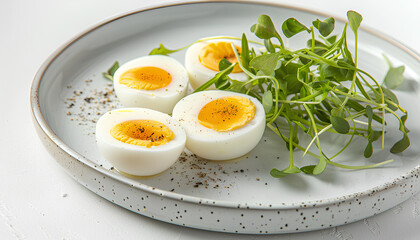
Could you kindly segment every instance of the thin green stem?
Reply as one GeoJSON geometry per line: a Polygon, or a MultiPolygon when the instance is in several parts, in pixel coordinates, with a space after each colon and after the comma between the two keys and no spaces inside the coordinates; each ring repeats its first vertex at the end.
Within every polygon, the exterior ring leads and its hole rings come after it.
{"type": "Polygon", "coordinates": [[[320,155],[322,152],[320,144],[320,141],[318,135],[318,133],[315,121],[313,115],[310,110],[306,104],[303,104],[303,106],[307,112],[308,116],[310,117],[311,123],[313,127],[312,129],[313,129],[315,136],[319,151],[320,151],[320,155]]]}

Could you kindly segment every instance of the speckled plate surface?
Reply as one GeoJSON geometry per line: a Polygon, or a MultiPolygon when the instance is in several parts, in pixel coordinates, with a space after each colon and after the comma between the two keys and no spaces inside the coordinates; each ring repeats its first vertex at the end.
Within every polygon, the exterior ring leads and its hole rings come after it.
{"type": "MultiPolygon", "coordinates": [[[[261,13],[271,15],[278,26],[285,18],[294,17],[306,24],[317,18],[326,18],[324,14],[283,6],[234,1],[190,3],[139,10],[101,23],[70,40],[47,59],[34,79],[31,94],[31,100],[35,126],[42,141],[50,152],[71,176],[93,192],[116,204],[145,216],[180,225],[209,230],[244,233],[280,233],[315,230],[348,223],[380,213],[404,201],[419,190],[419,127],[415,120],[420,119],[418,81],[420,77],[420,58],[403,46],[388,38],[370,30],[362,29],[359,34],[359,66],[379,79],[383,78],[388,66],[381,55],[386,54],[395,65],[405,64],[406,68],[404,84],[396,91],[401,103],[409,112],[407,125],[410,130],[411,147],[402,154],[394,155],[376,145],[374,156],[368,160],[363,157],[364,141],[356,141],[337,161],[351,165],[364,165],[394,158],[393,163],[381,168],[358,171],[350,171],[329,166],[321,176],[314,177],[302,174],[274,180],[269,174],[272,167],[282,168],[288,165],[288,152],[281,140],[267,130],[258,147],[242,158],[226,162],[211,162],[195,158],[186,151],[175,165],[165,172],[152,178],[132,179],[117,172],[101,157],[96,147],[94,132],[95,122],[104,112],[121,106],[113,93],[112,84],[103,78],[101,73],[117,60],[121,63],[146,54],[160,43],[170,48],[179,48],[199,38],[218,35],[240,36],[244,31],[251,38],[250,27],[261,13]]],[[[386,150],[401,137],[397,130],[397,124],[390,116],[385,143],[386,150]]],[[[333,152],[346,140],[325,134],[324,139],[325,149],[333,152]]],[[[307,157],[295,160],[300,167],[316,160],[307,157]]],[[[304,39],[297,37],[296,41],[287,43],[293,48],[303,45],[304,39]]],[[[172,55],[183,63],[184,57],[182,52],[172,55]]],[[[336,28],[341,30],[344,24],[337,19],[336,28]]]]}

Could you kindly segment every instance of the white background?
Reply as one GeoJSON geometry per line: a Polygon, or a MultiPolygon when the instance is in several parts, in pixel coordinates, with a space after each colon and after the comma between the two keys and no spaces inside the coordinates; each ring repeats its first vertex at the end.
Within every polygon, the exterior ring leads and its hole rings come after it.
{"type": "MultiPolygon", "coordinates": [[[[114,0],[75,0],[71,1],[55,0],[2,0],[0,6],[0,161],[0,239],[168,239],[340,239],[420,239],[420,195],[414,196],[404,203],[376,216],[352,224],[314,232],[285,235],[258,236],[254,235],[239,235],[209,232],[181,227],[153,220],[125,210],[90,192],[71,178],[44,149],[37,137],[32,124],[29,100],[29,91],[32,80],[38,68],[51,53],[69,39],[94,24],[129,11],[149,6],[178,1],[114,0]]],[[[390,36],[420,53],[420,32],[417,27],[420,22],[420,2],[415,0],[407,1],[377,1],[355,0],[348,1],[328,0],[303,0],[283,1],[278,2],[308,8],[344,18],[347,10],[356,10],[364,16],[363,24],[390,36]]]]}

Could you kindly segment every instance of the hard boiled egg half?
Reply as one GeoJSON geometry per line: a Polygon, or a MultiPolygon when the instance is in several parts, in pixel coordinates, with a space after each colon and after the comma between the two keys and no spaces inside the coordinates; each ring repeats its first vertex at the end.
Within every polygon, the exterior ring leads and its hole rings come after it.
{"type": "Polygon", "coordinates": [[[184,67],[176,60],[170,57],[161,55],[151,55],[142,57],[129,61],[118,68],[114,75],[114,88],[117,96],[122,104],[126,107],[143,107],[152,109],[166,113],[171,113],[174,106],[178,101],[186,95],[188,86],[188,74],[184,67]]]}
{"type": "Polygon", "coordinates": [[[184,149],[186,140],[186,135],[179,122],[168,115],[157,111],[143,108],[125,108],[108,112],[99,119],[96,126],[96,139],[99,150],[106,160],[110,162],[116,169],[124,173],[136,176],[148,176],[157,174],[166,170],[177,160],[184,149]]]}
{"type": "MultiPolygon", "coordinates": [[[[219,62],[224,58],[233,63],[239,62],[230,43],[233,43],[238,52],[241,53],[240,41],[235,41],[228,39],[219,39],[215,40],[211,40],[195,43],[187,49],[185,57],[185,67],[189,74],[190,84],[194,90],[215,76],[219,71],[219,62]]],[[[236,65],[229,77],[235,80],[244,81],[248,79],[247,75],[242,71],[238,64],[236,65]]],[[[215,89],[214,85],[209,88],[211,89],[215,89]]]]}
{"type": "Polygon", "coordinates": [[[264,132],[266,119],[264,110],[262,104],[256,99],[250,96],[234,92],[215,90],[210,90],[196,93],[189,95],[178,102],[174,108],[172,116],[180,122],[187,134],[187,138],[186,147],[192,152],[200,157],[211,160],[227,160],[236,158],[244,155],[253,149],[259,142],[264,132]]]}

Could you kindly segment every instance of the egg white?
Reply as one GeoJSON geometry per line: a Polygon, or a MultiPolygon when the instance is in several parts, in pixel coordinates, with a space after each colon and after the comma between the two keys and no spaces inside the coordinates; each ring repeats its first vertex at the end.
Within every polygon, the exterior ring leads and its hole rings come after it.
{"type": "Polygon", "coordinates": [[[108,161],[118,170],[131,175],[140,176],[148,176],[157,174],[166,170],[178,159],[185,147],[186,135],[182,127],[178,121],[163,113],[148,109],[140,108],[124,108],[111,111],[104,114],[98,121],[96,125],[96,140],[99,150],[106,160],[108,161]],[[170,141],[165,144],[148,148],[144,146],[139,146],[122,142],[111,136],[110,129],[119,123],[130,120],[143,120],[155,120],[161,122],[166,126],[174,133],[175,137],[170,141]]]}
{"type": "MultiPolygon", "coordinates": [[[[187,49],[185,56],[185,67],[189,75],[190,83],[192,88],[195,89],[197,88],[215,76],[219,72],[208,68],[201,64],[199,60],[199,56],[202,48],[206,46],[208,43],[217,42],[231,42],[237,46],[241,46],[241,42],[239,41],[228,39],[217,39],[213,40],[210,40],[202,42],[195,43],[187,49]]],[[[240,81],[244,81],[249,80],[247,76],[243,71],[238,73],[232,73],[228,75],[231,79],[240,81]]],[[[209,89],[216,89],[213,84],[209,89]]]]}
{"type": "Polygon", "coordinates": [[[142,107],[151,109],[170,114],[174,106],[177,102],[187,94],[188,84],[189,80],[187,72],[183,65],[173,58],[161,55],[151,55],[142,57],[129,61],[118,68],[114,75],[114,87],[116,95],[122,104],[126,107],[142,107]],[[170,84],[162,88],[152,90],[134,89],[120,83],[119,81],[123,73],[132,68],[144,67],[147,66],[160,68],[171,74],[172,80],[170,84]]]}
{"type": "Polygon", "coordinates": [[[256,99],[250,96],[234,92],[215,90],[199,92],[187,96],[178,102],[174,108],[172,117],[177,119],[184,129],[187,135],[186,147],[195,154],[200,157],[211,160],[227,160],[239,157],[244,155],[253,149],[259,142],[264,132],[266,119],[264,110],[262,104],[256,99]],[[235,130],[224,132],[219,132],[209,128],[205,127],[198,122],[198,116],[202,107],[211,101],[227,96],[242,96],[252,101],[256,108],[256,113],[253,119],[244,126],[235,130]]]}

